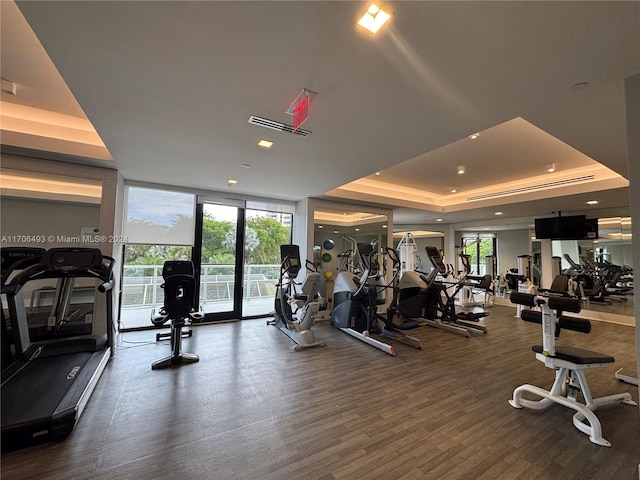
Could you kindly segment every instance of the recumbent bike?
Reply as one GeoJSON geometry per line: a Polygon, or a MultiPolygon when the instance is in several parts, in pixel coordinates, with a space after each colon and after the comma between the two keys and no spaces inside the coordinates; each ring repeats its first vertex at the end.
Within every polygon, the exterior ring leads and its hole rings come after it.
{"type": "MultiPolygon", "coordinates": [[[[182,336],[191,336],[191,330],[183,333],[183,327],[190,325],[192,320],[201,320],[204,316],[202,309],[195,310],[194,303],[196,284],[193,263],[189,261],[166,261],[163,266],[163,272],[164,306],[157,311],[153,309],[151,313],[151,322],[158,327],[170,321],[170,332],[168,336],[170,338],[172,351],[171,355],[153,363],[151,367],[154,370],[166,368],[178,365],[198,362],[199,358],[196,354],[182,353],[182,336]]],[[[155,339],[168,338],[166,334],[158,334],[155,339]]]]}
{"type": "Polygon", "coordinates": [[[291,338],[295,343],[294,350],[298,351],[305,348],[325,346],[325,342],[316,341],[314,333],[311,329],[315,322],[316,316],[319,310],[321,299],[319,295],[321,280],[321,274],[314,268],[309,268],[300,293],[297,290],[296,278],[302,268],[299,249],[299,245],[280,245],[281,263],[278,283],[276,289],[274,308],[274,320],[267,320],[267,325],[274,325],[281,331],[291,338]]]}

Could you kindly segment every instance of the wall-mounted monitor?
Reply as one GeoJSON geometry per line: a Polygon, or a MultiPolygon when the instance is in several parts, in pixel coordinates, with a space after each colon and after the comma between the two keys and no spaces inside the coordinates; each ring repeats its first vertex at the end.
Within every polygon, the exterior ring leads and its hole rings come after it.
{"type": "Polygon", "coordinates": [[[566,216],[535,219],[535,235],[537,239],[572,240],[577,240],[586,239],[588,231],[586,215],[577,215],[575,216],[566,216]]]}

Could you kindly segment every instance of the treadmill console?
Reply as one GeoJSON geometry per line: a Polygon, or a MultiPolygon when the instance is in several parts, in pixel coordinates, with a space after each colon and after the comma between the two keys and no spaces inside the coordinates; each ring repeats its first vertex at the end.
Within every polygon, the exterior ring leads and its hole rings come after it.
{"type": "Polygon", "coordinates": [[[71,273],[75,271],[82,272],[95,268],[102,269],[102,254],[100,250],[96,248],[52,248],[46,252],[41,261],[41,265],[47,268],[47,270],[60,271],[66,273],[71,273]]]}

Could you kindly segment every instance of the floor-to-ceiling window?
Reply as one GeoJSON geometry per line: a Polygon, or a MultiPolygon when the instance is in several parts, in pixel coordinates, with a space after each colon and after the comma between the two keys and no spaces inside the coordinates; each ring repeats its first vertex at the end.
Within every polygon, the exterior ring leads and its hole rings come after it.
{"type": "Polygon", "coordinates": [[[151,312],[164,304],[162,269],[166,260],[190,260],[192,256],[192,246],[194,241],[195,209],[195,194],[129,185],[125,188],[126,206],[123,236],[125,240],[123,258],[120,298],[119,330],[151,327],[151,312]]]}
{"type": "Polygon", "coordinates": [[[273,303],[280,265],[280,245],[291,242],[293,205],[206,197],[197,197],[192,194],[132,186],[127,186],[127,206],[125,228],[125,238],[120,317],[120,329],[151,328],[150,318],[152,310],[163,305],[162,268],[165,260],[192,260],[198,285],[194,303],[206,313],[203,322],[207,322],[269,315],[273,310],[273,303]],[[176,229],[180,232],[167,233],[176,229]]]}
{"type": "Polygon", "coordinates": [[[292,235],[292,213],[265,210],[247,209],[246,214],[244,245],[244,289],[242,301],[242,309],[243,317],[251,317],[264,315],[273,311],[274,307],[275,286],[278,281],[281,261],[280,254],[280,245],[290,243],[292,235]]]}
{"type": "Polygon", "coordinates": [[[487,256],[494,256],[496,251],[496,240],[494,235],[490,234],[481,234],[479,235],[475,234],[473,235],[464,235],[462,239],[463,241],[463,254],[468,256],[471,269],[470,274],[473,275],[484,275],[488,273],[487,268],[487,256]]]}

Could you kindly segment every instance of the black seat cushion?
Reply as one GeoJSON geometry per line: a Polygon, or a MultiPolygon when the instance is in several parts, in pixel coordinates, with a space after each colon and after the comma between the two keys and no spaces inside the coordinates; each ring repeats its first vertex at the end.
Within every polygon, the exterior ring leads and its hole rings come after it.
{"type": "MultiPolygon", "coordinates": [[[[554,358],[556,358],[578,364],[607,363],[614,363],[614,357],[596,352],[579,348],[567,346],[556,346],[556,354],[554,358]]],[[[532,345],[532,350],[537,353],[542,353],[543,349],[542,345],[532,345]]]]}

